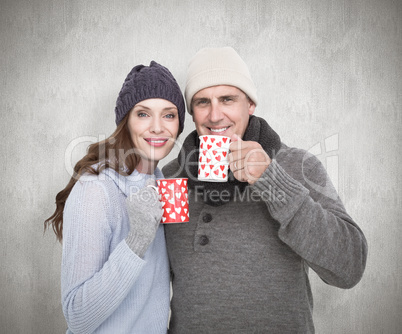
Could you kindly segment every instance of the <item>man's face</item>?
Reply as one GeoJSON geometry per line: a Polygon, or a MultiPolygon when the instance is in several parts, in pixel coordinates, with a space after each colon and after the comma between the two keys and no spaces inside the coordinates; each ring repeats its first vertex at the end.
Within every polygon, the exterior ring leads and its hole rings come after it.
{"type": "Polygon", "coordinates": [[[193,117],[198,135],[219,135],[231,137],[232,134],[237,134],[242,138],[248,125],[249,115],[253,115],[255,108],[255,104],[247,97],[243,91],[233,86],[221,85],[206,88],[199,91],[194,95],[191,104],[193,113],[193,117]]]}

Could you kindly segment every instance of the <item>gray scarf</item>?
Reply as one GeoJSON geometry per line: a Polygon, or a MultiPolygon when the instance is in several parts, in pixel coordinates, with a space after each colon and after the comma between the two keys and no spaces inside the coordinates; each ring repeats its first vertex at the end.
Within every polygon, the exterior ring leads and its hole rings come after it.
{"type": "MultiPolygon", "coordinates": [[[[193,131],[187,137],[184,142],[178,157],[178,161],[188,178],[188,183],[189,191],[193,191],[197,189],[196,194],[202,194],[207,204],[214,206],[220,206],[230,201],[234,196],[237,187],[242,194],[248,184],[247,182],[241,182],[234,178],[233,174],[229,169],[228,182],[207,182],[197,180],[198,172],[199,140],[197,132],[193,131]],[[186,166],[182,166],[185,162],[186,166]]],[[[269,125],[265,120],[259,117],[251,115],[249,119],[249,124],[243,137],[243,141],[254,141],[258,142],[269,156],[272,159],[279,150],[281,145],[281,141],[279,136],[269,125]]]]}

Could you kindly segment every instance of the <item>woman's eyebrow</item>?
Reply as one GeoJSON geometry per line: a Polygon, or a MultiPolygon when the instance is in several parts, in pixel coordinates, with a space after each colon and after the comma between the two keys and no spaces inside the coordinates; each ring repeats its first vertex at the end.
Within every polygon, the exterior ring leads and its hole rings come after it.
{"type": "MultiPolygon", "coordinates": [[[[144,105],[138,104],[133,108],[135,109],[140,108],[150,110],[153,108],[150,108],[144,105]]],[[[167,108],[163,108],[163,110],[177,110],[177,107],[165,107],[167,108]]]]}
{"type": "Polygon", "coordinates": [[[138,104],[133,108],[136,109],[138,108],[149,109],[147,110],[151,109],[146,106],[139,104],[138,104]]]}

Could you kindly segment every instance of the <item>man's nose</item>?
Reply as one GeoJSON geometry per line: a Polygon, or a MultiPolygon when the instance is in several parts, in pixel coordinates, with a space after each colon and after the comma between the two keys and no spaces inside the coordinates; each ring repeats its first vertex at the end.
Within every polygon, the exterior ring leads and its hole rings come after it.
{"type": "Polygon", "coordinates": [[[209,115],[209,119],[211,121],[209,122],[216,123],[222,120],[223,118],[223,114],[222,112],[221,107],[218,102],[215,101],[211,103],[211,107],[209,115]]]}

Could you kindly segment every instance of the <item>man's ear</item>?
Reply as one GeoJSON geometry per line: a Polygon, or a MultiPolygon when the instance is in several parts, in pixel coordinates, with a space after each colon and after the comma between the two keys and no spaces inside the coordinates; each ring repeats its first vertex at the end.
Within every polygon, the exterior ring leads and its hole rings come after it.
{"type": "Polygon", "coordinates": [[[249,98],[248,100],[249,102],[249,106],[248,111],[249,115],[252,115],[254,113],[256,106],[254,102],[249,98]]]}

